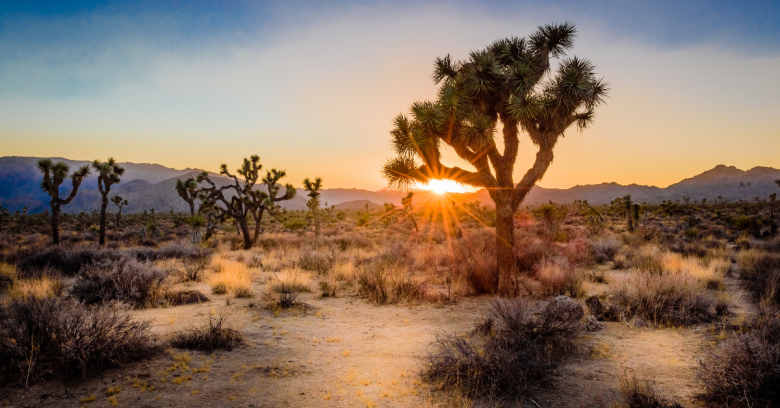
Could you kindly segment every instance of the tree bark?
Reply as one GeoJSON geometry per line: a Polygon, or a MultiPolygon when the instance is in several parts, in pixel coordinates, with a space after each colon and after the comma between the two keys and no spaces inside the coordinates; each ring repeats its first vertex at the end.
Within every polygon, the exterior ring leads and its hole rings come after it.
{"type": "Polygon", "coordinates": [[[194,217],[195,213],[194,204],[194,200],[189,200],[188,203],[190,208],[191,216],[192,217],[194,217]]]}
{"type": "Polygon", "coordinates": [[[99,245],[105,245],[106,216],[106,212],[108,204],[107,191],[106,194],[102,196],[101,210],[100,214],[99,239],[99,245]]]}
{"type": "Polygon", "coordinates": [[[53,245],[59,245],[60,242],[59,237],[59,231],[58,227],[59,219],[59,210],[52,202],[51,206],[52,210],[52,233],[53,245]]]}
{"type": "Polygon", "coordinates": [[[243,217],[244,218],[237,218],[237,223],[240,228],[242,234],[244,239],[244,249],[250,249],[253,243],[250,234],[247,218],[243,217]]]}
{"type": "Polygon", "coordinates": [[[496,240],[497,258],[498,274],[495,279],[495,289],[497,293],[503,296],[510,296],[514,295],[514,275],[516,268],[516,262],[514,252],[514,212],[510,204],[505,203],[501,204],[497,204],[496,213],[496,240]]]}
{"type": "Polygon", "coordinates": [[[256,243],[259,236],[261,225],[260,223],[263,215],[263,210],[258,208],[257,213],[258,214],[252,213],[255,221],[255,226],[254,237],[252,238],[252,242],[253,246],[256,243]]]}
{"type": "Polygon", "coordinates": [[[631,208],[627,206],[626,210],[627,226],[629,232],[633,232],[634,231],[633,218],[632,220],[631,208]]]}

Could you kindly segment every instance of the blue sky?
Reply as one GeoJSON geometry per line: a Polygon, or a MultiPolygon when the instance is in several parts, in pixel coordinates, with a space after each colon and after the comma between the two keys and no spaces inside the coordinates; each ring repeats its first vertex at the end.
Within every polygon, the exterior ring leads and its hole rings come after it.
{"type": "MultiPolygon", "coordinates": [[[[578,24],[579,38],[573,53],[590,58],[613,86],[613,94],[591,130],[567,139],[558,150],[555,163],[541,184],[550,188],[609,181],[665,185],[722,163],[745,168],[761,165],[780,167],[780,159],[768,152],[780,148],[772,117],[780,107],[775,95],[780,86],[776,74],[780,65],[780,5],[776,2],[672,1],[454,2],[252,2],[8,1],[0,3],[0,149],[3,155],[54,156],[87,159],[112,155],[121,161],[154,162],[169,166],[217,168],[220,162],[235,163],[248,154],[259,153],[267,166],[286,167],[293,180],[322,175],[329,187],[382,188],[377,168],[389,153],[387,135],[392,117],[414,100],[433,97],[435,89],[429,78],[432,59],[450,52],[459,58],[501,36],[528,35],[539,24],[571,20],[578,24]]],[[[533,151],[523,151],[517,174],[524,172],[533,151]]]]}

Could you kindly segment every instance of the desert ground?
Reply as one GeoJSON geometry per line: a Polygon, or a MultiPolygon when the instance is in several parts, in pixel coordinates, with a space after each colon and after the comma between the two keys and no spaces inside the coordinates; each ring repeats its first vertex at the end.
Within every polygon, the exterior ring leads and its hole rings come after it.
{"type": "MultiPolygon", "coordinates": [[[[106,310],[149,325],[141,329],[154,350],[105,361],[100,370],[81,372],[66,368],[33,337],[26,361],[10,353],[20,334],[6,327],[0,405],[15,407],[193,406],[260,407],[340,406],[363,407],[515,406],[519,407],[722,406],[726,403],[702,397],[712,385],[701,379],[702,361],[721,345],[750,332],[771,301],[765,292],[756,293],[743,268],[755,267],[755,257],[772,256],[774,240],[761,240],[707,215],[701,216],[695,235],[680,215],[649,211],[636,220],[635,232],[627,232],[624,216],[605,207],[603,224],[580,214],[575,206],[558,206],[552,219],[548,209],[530,209],[516,218],[515,251],[521,265],[516,295],[503,298],[505,302],[521,302],[531,315],[541,314],[562,295],[583,309],[570,340],[573,348],[552,358],[542,378],[532,381],[525,391],[476,392],[427,374],[441,338],[479,338],[475,329],[490,314],[498,297],[482,286],[497,268],[489,207],[476,212],[463,209],[422,209],[416,214],[419,231],[405,218],[382,217],[381,210],[326,215],[320,237],[311,225],[296,226],[304,213],[283,215],[267,224],[251,249],[245,250],[233,224],[226,223],[207,242],[191,243],[192,228],[161,217],[156,220],[157,237],[141,237],[142,216],[130,216],[125,227],[110,233],[108,248],[97,247],[91,229],[66,224],[65,241],[58,249],[47,245],[44,225],[5,233],[3,273],[7,279],[2,298],[6,323],[14,305],[46,298],[86,310],[106,310]],[[124,269],[137,274],[154,272],[160,281],[138,292],[121,278],[97,279],[124,269]],[[661,405],[633,405],[627,378],[647,387],[632,391],[650,393],[661,405]],[[238,340],[214,345],[180,341],[210,330],[217,338],[235,336],[238,340]],[[174,293],[197,293],[195,300],[181,301],[174,293]],[[662,306],[652,309],[642,304],[644,297],[654,299],[662,306]],[[591,302],[594,298],[608,311],[599,317],[591,302]],[[656,289],[668,283],[677,289],[656,289]]],[[[502,338],[497,325],[484,338],[502,338]]]]}

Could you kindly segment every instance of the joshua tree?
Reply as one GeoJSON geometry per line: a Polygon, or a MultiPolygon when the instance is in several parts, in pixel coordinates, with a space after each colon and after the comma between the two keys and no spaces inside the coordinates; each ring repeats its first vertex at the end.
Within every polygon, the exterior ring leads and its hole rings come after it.
{"type": "Polygon", "coordinates": [[[180,197],[186,202],[187,202],[190,208],[190,212],[191,216],[195,216],[195,210],[194,201],[197,196],[198,190],[198,183],[193,177],[189,177],[183,181],[178,178],[175,187],[180,197]]]}
{"type": "Polygon", "coordinates": [[[308,177],[303,180],[304,189],[308,192],[307,196],[311,198],[307,201],[307,206],[310,210],[314,219],[315,229],[315,235],[318,239],[320,235],[321,222],[319,210],[320,204],[319,198],[320,196],[320,190],[322,186],[322,179],[318,177],[312,182],[308,177]]]}
{"type": "Polygon", "coordinates": [[[43,179],[41,183],[42,190],[49,194],[51,198],[50,203],[52,214],[51,222],[52,226],[52,243],[59,246],[59,218],[61,206],[70,203],[76,195],[83,178],[89,175],[90,171],[89,166],[82,166],[70,175],[72,187],[70,194],[64,199],[60,197],[59,189],[70,169],[66,163],[62,162],[53,163],[50,159],[42,159],[37,162],[37,166],[43,175],[43,179]]]}
{"type": "Polygon", "coordinates": [[[629,233],[634,231],[633,219],[632,214],[632,203],[630,194],[623,197],[623,203],[625,206],[625,214],[627,222],[627,226],[629,233]]]}
{"type": "Polygon", "coordinates": [[[395,208],[393,204],[385,204],[386,213],[383,217],[389,216],[393,214],[400,213],[411,221],[415,229],[415,231],[419,231],[417,224],[413,217],[412,211],[413,207],[413,197],[414,193],[410,191],[406,196],[402,198],[401,202],[402,204],[402,208],[395,208]]]}
{"type": "Polygon", "coordinates": [[[116,215],[116,228],[120,228],[121,214],[123,206],[127,205],[128,204],[128,200],[123,200],[122,197],[118,196],[114,196],[111,201],[118,207],[118,211],[116,215]]]}
{"type": "Polygon", "coordinates": [[[220,187],[216,186],[205,171],[198,175],[197,182],[205,182],[210,186],[199,189],[199,195],[207,208],[219,214],[219,218],[223,220],[227,217],[231,217],[237,222],[244,239],[244,249],[250,249],[257,237],[263,212],[276,202],[293,198],[296,190],[290,185],[286,185],[287,190],[285,196],[276,198],[279,188],[276,184],[278,180],[286,175],[286,171],[271,170],[262,181],[266,183],[270,194],[253,189],[259,180],[259,173],[262,168],[259,156],[253,155],[249,159],[245,158],[241,166],[237,171],[238,175],[242,176],[243,180],[232,174],[227,170],[227,165],[223,163],[220,169],[221,174],[233,179],[233,183],[220,187]],[[250,235],[248,220],[250,213],[256,221],[254,240],[250,235]],[[229,197],[224,196],[227,191],[229,197]]]}
{"type": "Polygon", "coordinates": [[[109,201],[108,196],[112,185],[120,182],[120,178],[124,173],[124,168],[120,167],[113,158],[109,158],[105,163],[97,159],[92,162],[92,166],[98,175],[98,187],[102,197],[99,222],[99,245],[105,245],[106,212],[109,201]]]}
{"type": "Polygon", "coordinates": [[[424,183],[431,179],[449,179],[464,184],[487,189],[496,206],[497,220],[496,236],[498,271],[494,284],[499,293],[509,294],[515,291],[513,275],[515,270],[513,216],[530,190],[543,176],[552,162],[554,147],[569,127],[576,124],[579,130],[585,129],[593,122],[596,108],[603,103],[608,91],[607,84],[596,77],[593,63],[578,57],[562,58],[553,72],[550,59],[561,57],[573,46],[576,31],[573,23],[543,25],[528,38],[510,38],[498,40],[483,50],[472,51],[467,60],[455,61],[449,55],[434,62],[433,81],[440,85],[436,101],[414,102],[411,107],[412,119],[400,114],[391,133],[391,142],[397,156],[387,161],[382,170],[389,185],[406,191],[417,182],[424,183]],[[517,184],[513,179],[521,132],[526,133],[537,150],[534,162],[517,184]],[[474,167],[474,171],[445,166],[440,160],[442,143],[452,147],[456,154],[474,167]],[[495,138],[498,122],[502,123],[503,152],[499,151],[495,138]]]}
{"type": "Polygon", "coordinates": [[[285,184],[285,194],[281,196],[277,197],[281,186],[278,181],[286,176],[286,170],[279,170],[274,168],[266,172],[266,176],[261,180],[266,186],[268,193],[260,192],[261,204],[254,208],[253,218],[255,219],[255,233],[253,243],[254,244],[258,238],[260,231],[260,223],[265,211],[274,212],[278,209],[277,202],[285,201],[294,198],[297,192],[295,188],[289,183],[285,184]]]}

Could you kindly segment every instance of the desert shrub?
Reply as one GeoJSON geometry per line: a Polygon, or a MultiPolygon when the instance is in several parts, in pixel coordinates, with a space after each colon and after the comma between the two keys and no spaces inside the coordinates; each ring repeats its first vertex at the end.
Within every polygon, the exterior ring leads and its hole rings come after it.
{"type": "Polygon", "coordinates": [[[604,261],[612,261],[622,246],[622,242],[614,237],[602,237],[604,238],[594,239],[591,243],[595,258],[602,254],[604,261]]]}
{"type": "Polygon", "coordinates": [[[618,305],[624,308],[629,316],[638,316],[657,324],[686,325],[711,321],[715,317],[714,306],[716,302],[715,295],[704,287],[700,280],[686,273],[650,273],[639,271],[633,271],[620,283],[612,298],[618,305]]]}
{"type": "Polygon", "coordinates": [[[550,257],[554,254],[553,244],[549,241],[535,237],[526,236],[516,237],[514,248],[518,272],[532,272],[535,267],[543,260],[550,257]]]}
{"type": "Polygon", "coordinates": [[[257,254],[252,254],[246,262],[246,266],[249,268],[256,268],[254,269],[261,268],[263,265],[263,261],[262,263],[263,258],[261,255],[257,254]]]}
{"type": "Polygon", "coordinates": [[[195,290],[179,290],[177,291],[170,291],[166,292],[164,296],[167,303],[172,306],[176,306],[183,305],[199,303],[208,302],[210,299],[199,291],[195,290]]]}
{"type": "Polygon", "coordinates": [[[771,304],[780,304],[780,253],[771,253],[754,249],[745,251],[741,251],[738,258],[738,262],[740,267],[740,277],[748,281],[749,288],[755,299],[760,299],[771,304]]]}
{"type": "Polygon", "coordinates": [[[384,304],[388,302],[389,296],[389,271],[385,268],[378,268],[374,269],[366,270],[359,274],[357,282],[358,284],[358,296],[367,299],[372,302],[379,304],[384,304]]]}
{"type": "Polygon", "coordinates": [[[81,249],[69,249],[57,246],[53,246],[32,254],[20,262],[16,267],[20,277],[38,277],[47,267],[55,269],[64,275],[74,275],[80,271],[83,267],[97,262],[116,261],[125,257],[124,253],[118,250],[93,247],[88,247],[81,249]]]}
{"type": "Polygon", "coordinates": [[[574,298],[584,295],[583,281],[584,277],[583,274],[573,269],[571,265],[567,259],[562,257],[556,257],[549,260],[542,261],[535,269],[534,278],[539,282],[538,289],[540,294],[545,296],[566,295],[574,298]]]}
{"type": "Polygon", "coordinates": [[[0,295],[12,287],[16,278],[16,270],[14,266],[6,263],[0,263],[0,295]]]}
{"type": "Polygon", "coordinates": [[[451,274],[457,279],[465,280],[470,291],[474,294],[491,293],[495,290],[496,278],[498,271],[495,242],[495,237],[489,233],[480,232],[454,242],[452,252],[447,256],[446,261],[450,269],[451,274]]]}
{"type": "Polygon", "coordinates": [[[216,316],[210,316],[207,322],[202,326],[189,329],[177,332],[172,335],[169,344],[175,348],[203,351],[209,352],[220,349],[231,351],[235,347],[245,343],[244,337],[237,330],[227,327],[226,317],[223,313],[216,316]]]}
{"type": "Polygon", "coordinates": [[[302,249],[297,262],[297,266],[303,270],[315,272],[320,275],[325,274],[332,268],[334,259],[329,254],[311,249],[302,249]]]}
{"type": "Polygon", "coordinates": [[[276,293],[283,293],[284,291],[291,290],[297,292],[311,292],[311,278],[310,274],[301,270],[301,269],[294,268],[292,269],[288,269],[278,273],[274,273],[274,278],[270,281],[269,286],[270,290],[276,293]]]}
{"type": "Polygon", "coordinates": [[[178,270],[177,274],[180,282],[198,282],[202,280],[206,274],[209,265],[208,261],[202,260],[195,261],[185,262],[183,266],[183,270],[178,270]]]}
{"type": "Polygon", "coordinates": [[[641,381],[634,376],[620,377],[620,386],[621,392],[625,401],[625,407],[630,408],[683,408],[679,403],[660,397],[653,382],[647,380],[641,381]]]}
{"type": "Polygon", "coordinates": [[[148,263],[125,258],[118,261],[97,263],[84,268],[80,274],[77,281],[74,285],[71,293],[75,298],[88,305],[116,301],[125,303],[134,308],[152,307],[164,303],[165,289],[164,281],[169,272],[157,268],[148,263]]]}
{"type": "Polygon", "coordinates": [[[673,244],[669,246],[669,250],[673,252],[681,254],[685,256],[691,256],[701,258],[703,258],[707,256],[709,252],[708,250],[709,248],[700,241],[696,241],[690,242],[681,241],[673,244]]]}
{"type": "Polygon", "coordinates": [[[104,369],[153,356],[160,348],[153,339],[147,321],[138,321],[126,313],[116,309],[100,308],[86,308],[54,298],[43,299],[31,297],[26,299],[13,301],[0,309],[0,381],[16,381],[27,383],[46,375],[52,375],[70,379],[81,378],[97,374],[104,369]]]}
{"type": "Polygon", "coordinates": [[[749,333],[739,333],[719,344],[701,361],[697,376],[704,389],[697,399],[723,406],[776,406],[780,400],[780,337],[780,319],[774,315],[763,315],[758,319],[749,333]]]}
{"type": "Polygon", "coordinates": [[[454,390],[470,398],[482,397],[501,400],[519,399],[535,388],[551,384],[555,364],[575,351],[574,339],[581,331],[579,320],[583,315],[582,307],[571,299],[563,298],[549,304],[539,315],[533,315],[523,300],[498,300],[493,302],[487,317],[468,335],[449,335],[439,336],[432,346],[432,351],[427,357],[421,374],[424,379],[454,390]]]}
{"type": "Polygon", "coordinates": [[[134,248],[127,250],[128,255],[136,259],[143,261],[154,261],[168,259],[179,259],[187,261],[199,261],[208,258],[211,254],[211,250],[200,248],[186,244],[180,241],[176,241],[165,245],[157,249],[149,248],[134,248]]]}

